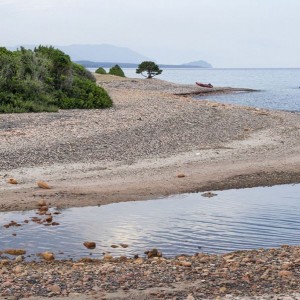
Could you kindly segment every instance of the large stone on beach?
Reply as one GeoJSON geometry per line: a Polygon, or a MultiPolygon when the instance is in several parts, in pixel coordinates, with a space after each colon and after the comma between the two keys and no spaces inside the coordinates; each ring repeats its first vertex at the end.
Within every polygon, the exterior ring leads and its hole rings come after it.
{"type": "Polygon", "coordinates": [[[292,277],[293,275],[294,274],[290,271],[284,270],[283,271],[279,271],[278,275],[281,277],[292,277]]]}
{"type": "Polygon", "coordinates": [[[186,267],[191,267],[192,265],[192,263],[187,261],[182,261],[181,260],[180,265],[186,267]]]}
{"type": "Polygon", "coordinates": [[[84,246],[89,249],[95,249],[96,247],[96,243],[95,242],[91,242],[87,241],[83,243],[84,246]]]}
{"type": "Polygon", "coordinates": [[[43,189],[52,189],[50,187],[46,182],[42,181],[38,181],[37,183],[38,187],[42,188],[43,189]]]}
{"type": "Polygon", "coordinates": [[[41,256],[44,260],[48,261],[51,261],[55,259],[55,257],[53,253],[51,252],[43,252],[42,254],[41,252],[41,256]]]}
{"type": "Polygon", "coordinates": [[[48,286],[48,290],[53,293],[55,294],[59,294],[61,293],[61,289],[60,286],[59,286],[55,284],[56,285],[52,285],[48,286]]]}
{"type": "Polygon", "coordinates": [[[109,254],[105,254],[103,258],[103,260],[108,261],[112,261],[113,260],[113,256],[109,254]]]}
{"type": "Polygon", "coordinates": [[[13,178],[10,178],[7,182],[10,184],[18,184],[17,180],[13,178]]]}

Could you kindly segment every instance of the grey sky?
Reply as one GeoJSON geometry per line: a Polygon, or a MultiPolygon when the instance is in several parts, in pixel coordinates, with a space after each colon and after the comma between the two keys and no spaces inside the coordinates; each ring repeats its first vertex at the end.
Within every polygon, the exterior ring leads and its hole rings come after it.
{"type": "Polygon", "coordinates": [[[11,46],[22,44],[53,44],[58,45],[81,44],[100,44],[105,43],[127,47],[155,60],[159,63],[182,63],[202,59],[208,61],[216,67],[300,67],[300,16],[300,0],[142,0],[8,0],[0,0],[0,45],[11,46]]]}

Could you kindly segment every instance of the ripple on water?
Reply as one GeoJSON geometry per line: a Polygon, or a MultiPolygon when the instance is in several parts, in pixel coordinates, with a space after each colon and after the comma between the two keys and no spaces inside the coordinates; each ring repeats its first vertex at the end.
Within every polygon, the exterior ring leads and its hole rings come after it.
{"type": "Polygon", "coordinates": [[[35,211],[0,213],[0,251],[7,248],[23,248],[30,255],[45,251],[53,251],[57,258],[78,258],[90,255],[100,258],[104,252],[110,252],[114,255],[126,255],[143,254],[146,249],[157,248],[161,250],[165,256],[172,256],[180,254],[193,254],[200,251],[212,253],[220,253],[234,250],[275,247],[284,244],[300,244],[300,223],[299,219],[300,209],[300,184],[236,190],[218,191],[215,198],[206,198],[196,193],[172,196],[164,199],[136,202],[117,203],[99,207],[88,207],[64,209],[61,214],[53,216],[55,222],[61,223],[59,226],[45,226],[31,222],[25,225],[24,220],[30,220],[32,216],[36,216],[35,211]],[[83,241],[94,241],[98,244],[95,250],[88,250],[83,245],[83,241]],[[23,227],[16,227],[4,228],[3,225],[8,223],[12,220],[21,223],[23,227]],[[128,248],[121,248],[121,243],[128,244],[128,248]],[[110,248],[114,243],[119,248],[110,248]]]}

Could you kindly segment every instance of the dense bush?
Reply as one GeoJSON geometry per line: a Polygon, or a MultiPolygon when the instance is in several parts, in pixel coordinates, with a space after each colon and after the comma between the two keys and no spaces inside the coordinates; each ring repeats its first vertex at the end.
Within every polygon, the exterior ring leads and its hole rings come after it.
{"type": "Polygon", "coordinates": [[[102,67],[99,67],[95,72],[95,73],[100,74],[107,74],[106,70],[102,67]]]}
{"type": "Polygon", "coordinates": [[[109,71],[109,74],[122,77],[125,77],[125,75],[123,71],[119,65],[114,65],[116,66],[111,67],[109,71]]]}
{"type": "Polygon", "coordinates": [[[112,106],[112,102],[105,90],[95,84],[95,77],[83,67],[72,62],[68,55],[59,50],[52,47],[39,46],[33,50],[27,50],[23,48],[13,52],[4,48],[0,48],[0,113],[24,112],[56,111],[60,108],[66,109],[77,108],[104,108],[112,106]]]}

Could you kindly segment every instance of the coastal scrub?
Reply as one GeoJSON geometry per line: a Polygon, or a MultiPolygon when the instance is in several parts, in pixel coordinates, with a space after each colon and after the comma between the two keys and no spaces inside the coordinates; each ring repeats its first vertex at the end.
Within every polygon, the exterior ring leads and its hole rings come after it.
{"type": "Polygon", "coordinates": [[[124,71],[122,69],[119,65],[114,65],[116,66],[111,67],[109,71],[109,74],[112,75],[123,77],[125,77],[124,71]]]}
{"type": "Polygon", "coordinates": [[[3,47],[0,50],[0,113],[10,113],[39,112],[43,111],[50,112],[58,111],[58,109],[86,109],[107,108],[112,106],[112,101],[106,91],[102,88],[96,85],[95,78],[90,72],[80,65],[73,63],[68,55],[61,51],[52,47],[39,46],[33,50],[26,49],[22,47],[16,51],[10,51],[3,47]]]}
{"type": "Polygon", "coordinates": [[[107,74],[106,70],[102,67],[99,67],[95,72],[95,73],[100,74],[107,74]]]}

